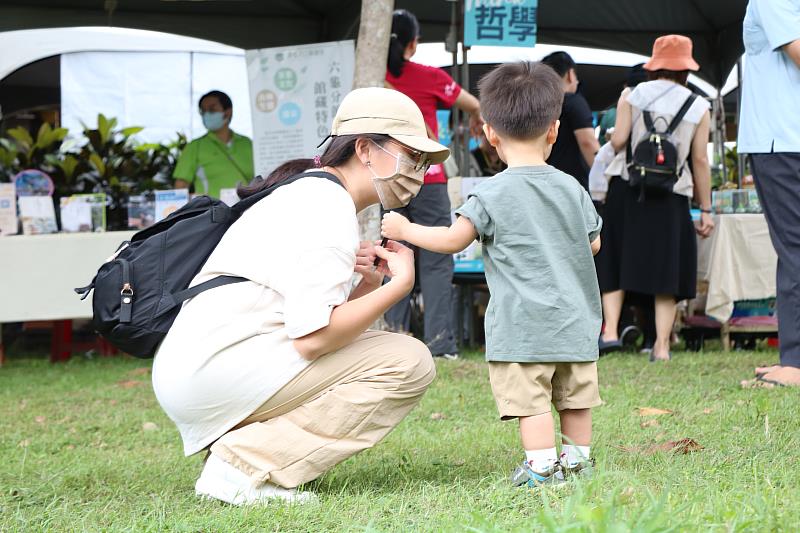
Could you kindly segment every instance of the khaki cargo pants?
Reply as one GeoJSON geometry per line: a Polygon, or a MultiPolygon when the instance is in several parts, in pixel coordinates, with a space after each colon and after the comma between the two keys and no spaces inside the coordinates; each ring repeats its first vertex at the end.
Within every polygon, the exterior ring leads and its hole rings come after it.
{"type": "Polygon", "coordinates": [[[423,343],[409,336],[379,331],[367,331],[346,347],[321,357],[313,362],[239,425],[214,443],[211,452],[251,477],[256,485],[267,481],[288,488],[313,480],[340,462],[380,441],[416,406],[435,376],[435,368],[430,352],[423,343]]]}

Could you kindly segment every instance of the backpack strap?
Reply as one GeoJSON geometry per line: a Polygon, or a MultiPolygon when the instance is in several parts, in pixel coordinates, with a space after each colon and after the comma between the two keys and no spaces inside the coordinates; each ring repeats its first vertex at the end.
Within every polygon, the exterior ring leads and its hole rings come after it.
{"type": "Polygon", "coordinates": [[[693,104],[697,97],[697,94],[693,93],[689,95],[684,103],[672,120],[667,129],[666,134],[670,135],[675,131],[686,114],[693,104]]]}
{"type": "MultiPolygon", "coordinates": [[[[171,294],[165,294],[159,303],[155,316],[160,316],[179,305],[183,302],[207,290],[230,284],[247,281],[249,280],[241,276],[225,276],[219,276],[197,285],[171,294]]],[[[237,210],[239,214],[280,187],[306,177],[318,177],[328,179],[344,187],[340,180],[330,173],[319,171],[314,171],[294,175],[268,188],[242,200],[233,206],[231,210],[237,210]]]]}
{"type": "Polygon", "coordinates": [[[315,177],[324,178],[338,184],[344,188],[344,186],[336,176],[330,173],[322,171],[310,171],[291,176],[273,185],[246,198],[241,200],[232,206],[231,210],[238,216],[262,199],[268,196],[278,188],[287,185],[304,178],[309,177],[315,177]]]}
{"type": "Polygon", "coordinates": [[[646,130],[650,133],[655,133],[655,125],[651,114],[649,111],[642,109],[642,116],[645,126],[646,130]]]}
{"type": "Polygon", "coordinates": [[[192,287],[173,293],[164,293],[161,299],[158,303],[154,317],[156,318],[170,311],[185,301],[196,296],[205,291],[225,285],[247,281],[247,278],[236,276],[229,276],[218,276],[212,279],[192,287]]]}
{"type": "Polygon", "coordinates": [[[236,276],[219,276],[212,279],[187,289],[177,292],[172,295],[176,305],[197,295],[207,290],[230,284],[247,281],[247,278],[236,276]]]}

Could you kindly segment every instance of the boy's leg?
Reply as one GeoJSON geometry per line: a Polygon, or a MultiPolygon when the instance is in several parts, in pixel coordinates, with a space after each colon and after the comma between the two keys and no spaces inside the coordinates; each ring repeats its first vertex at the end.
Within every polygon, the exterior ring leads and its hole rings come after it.
{"type": "Polygon", "coordinates": [[[532,470],[537,473],[546,475],[550,474],[558,460],[558,453],[555,446],[555,433],[553,417],[548,408],[548,412],[536,415],[519,418],[520,434],[523,447],[525,451],[526,461],[532,470]]]}
{"type": "Polygon", "coordinates": [[[549,363],[523,363],[489,362],[490,381],[499,413],[502,420],[519,419],[521,440],[526,457],[525,464],[516,471],[512,477],[513,483],[518,484],[529,482],[526,470],[532,470],[537,474],[545,474],[536,483],[545,481],[553,472],[557,459],[553,421],[551,411],[552,380],[556,365],[549,363]]]}
{"type": "Polygon", "coordinates": [[[561,424],[562,442],[562,452],[560,456],[561,466],[568,470],[574,469],[579,465],[587,463],[591,460],[592,417],[591,409],[565,409],[559,412],[561,424]]]}
{"type": "Polygon", "coordinates": [[[535,450],[555,448],[555,433],[553,417],[549,409],[548,412],[537,415],[518,418],[522,445],[525,450],[535,450]]]}
{"type": "Polygon", "coordinates": [[[560,415],[563,442],[561,458],[562,466],[568,471],[575,471],[590,463],[590,447],[592,435],[592,421],[591,408],[601,405],[599,393],[596,362],[584,363],[558,363],[553,380],[553,402],[560,415]]]}
{"type": "Polygon", "coordinates": [[[578,446],[590,446],[592,434],[592,416],[591,409],[565,409],[559,412],[561,426],[562,440],[563,444],[578,446]]]}

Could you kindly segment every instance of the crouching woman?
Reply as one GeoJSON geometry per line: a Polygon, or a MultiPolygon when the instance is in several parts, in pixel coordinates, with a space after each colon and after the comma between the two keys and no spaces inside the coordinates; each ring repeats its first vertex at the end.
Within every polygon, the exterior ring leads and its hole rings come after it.
{"type": "Polygon", "coordinates": [[[359,240],[356,213],[380,201],[385,209],[402,207],[418,192],[429,164],[445,160],[448,149],[428,138],[421,112],[407,96],[384,88],[371,88],[352,91],[343,101],[333,122],[330,142],[318,160],[295,160],[282,164],[265,180],[258,180],[239,190],[242,198],[313,167],[314,174],[286,184],[250,208],[233,224],[191,284],[198,284],[219,275],[240,276],[250,280],[209,290],[186,302],[155,357],[152,382],[159,403],[179,429],[187,456],[210,448],[210,454],[195,487],[199,495],[239,505],[275,498],[304,502],[314,495],[295,488],[318,477],[340,462],[383,439],[417,404],[436,374],[431,355],[424,344],[408,336],[368,329],[384,312],[408,294],[414,283],[413,251],[391,240],[383,247],[359,240]],[[350,292],[352,273],[360,274],[363,280],[350,292]]]}

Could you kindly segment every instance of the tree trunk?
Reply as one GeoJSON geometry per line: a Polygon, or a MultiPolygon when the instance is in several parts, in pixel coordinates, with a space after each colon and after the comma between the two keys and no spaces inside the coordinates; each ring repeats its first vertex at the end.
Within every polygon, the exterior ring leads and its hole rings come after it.
{"type": "MultiPolygon", "coordinates": [[[[386,73],[394,0],[362,0],[359,31],[355,55],[354,88],[373,87],[383,87],[386,73]]],[[[358,216],[361,240],[376,240],[380,238],[380,224],[381,212],[379,204],[364,209],[358,216]]],[[[377,329],[386,330],[386,324],[381,318],[373,327],[377,329]]]]}
{"type": "MultiPolygon", "coordinates": [[[[391,29],[392,15],[394,7],[394,0],[362,0],[360,23],[356,50],[354,84],[354,88],[371,87],[383,87],[384,85],[391,29]]],[[[380,238],[380,207],[376,205],[366,209],[359,214],[359,226],[362,240],[375,240],[380,238]]]]}

